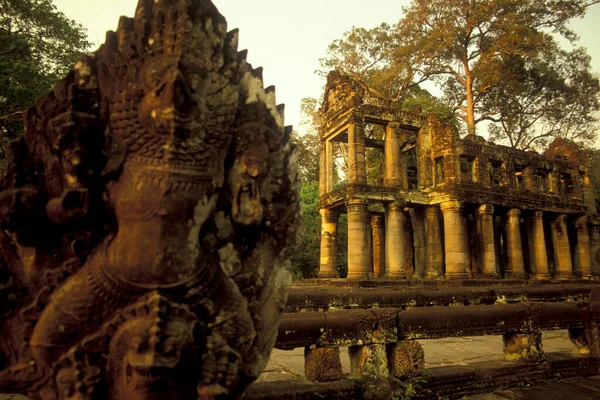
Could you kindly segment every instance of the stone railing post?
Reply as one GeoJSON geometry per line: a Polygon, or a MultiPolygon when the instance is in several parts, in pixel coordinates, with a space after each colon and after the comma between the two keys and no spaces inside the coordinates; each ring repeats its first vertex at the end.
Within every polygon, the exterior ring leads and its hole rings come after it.
{"type": "Polygon", "coordinates": [[[389,372],[398,379],[404,379],[418,376],[424,368],[424,350],[420,343],[415,340],[399,340],[398,342],[388,345],[387,351],[389,372]]]}
{"type": "Polygon", "coordinates": [[[518,332],[510,332],[503,335],[504,353],[505,359],[508,361],[519,361],[534,362],[543,361],[545,358],[542,345],[541,336],[541,332],[524,333],[518,332]]]}
{"type": "Polygon", "coordinates": [[[339,348],[338,347],[330,348],[317,348],[313,346],[305,347],[304,355],[305,367],[305,378],[311,381],[321,382],[342,379],[342,367],[339,348]]]}

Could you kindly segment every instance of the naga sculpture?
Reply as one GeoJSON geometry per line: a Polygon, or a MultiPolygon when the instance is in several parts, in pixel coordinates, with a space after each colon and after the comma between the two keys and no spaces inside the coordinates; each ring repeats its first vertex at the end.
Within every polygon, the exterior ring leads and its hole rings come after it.
{"type": "Polygon", "coordinates": [[[0,180],[0,392],[25,394],[34,399],[194,399],[239,398],[264,367],[274,344],[290,278],[285,266],[295,240],[299,211],[294,154],[289,128],[283,128],[283,106],[276,106],[273,88],[263,89],[260,69],[253,69],[245,60],[245,52],[237,52],[237,31],[227,32],[225,20],[209,0],[140,0],[134,19],[122,17],[116,32],[108,32],[106,42],[94,53],[82,57],[71,72],[27,111],[25,133],[10,146],[6,168],[0,180]]]}

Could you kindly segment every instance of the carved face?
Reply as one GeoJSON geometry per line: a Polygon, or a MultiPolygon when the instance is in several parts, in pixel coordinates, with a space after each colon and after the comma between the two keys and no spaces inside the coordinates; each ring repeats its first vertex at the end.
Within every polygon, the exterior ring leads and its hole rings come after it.
{"type": "Polygon", "coordinates": [[[127,322],[117,333],[111,343],[110,357],[108,367],[108,382],[114,398],[127,399],[142,395],[149,399],[154,398],[164,398],[165,392],[179,394],[191,393],[195,390],[194,380],[188,378],[194,369],[193,356],[191,349],[193,341],[192,326],[184,320],[174,319],[163,321],[157,318],[147,317],[140,317],[127,322]]]}
{"type": "Polygon", "coordinates": [[[206,72],[201,71],[199,66],[183,69],[179,64],[179,59],[171,55],[164,55],[152,59],[142,68],[141,78],[145,95],[140,102],[140,115],[147,121],[153,121],[156,134],[170,136],[175,135],[182,140],[188,139],[193,132],[194,119],[199,117],[201,113],[202,97],[195,95],[201,90],[203,81],[206,77],[206,72]]]}

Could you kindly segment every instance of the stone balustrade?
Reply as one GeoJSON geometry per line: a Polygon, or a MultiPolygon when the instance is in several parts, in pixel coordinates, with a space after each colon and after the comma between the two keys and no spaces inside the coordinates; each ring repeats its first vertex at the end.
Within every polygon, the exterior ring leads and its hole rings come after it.
{"type": "Polygon", "coordinates": [[[424,351],[418,340],[439,338],[486,335],[502,335],[505,360],[531,363],[543,362],[546,358],[542,345],[541,332],[545,330],[567,329],[575,349],[594,358],[600,367],[600,298],[592,292],[590,298],[580,302],[524,302],[512,304],[476,305],[457,307],[448,306],[418,307],[404,310],[399,308],[348,309],[339,311],[288,313],[283,315],[275,348],[287,350],[299,347],[305,347],[305,377],[312,381],[326,381],[343,379],[340,348],[348,347],[352,377],[369,380],[391,377],[406,379],[422,374],[424,367],[424,351]]]}

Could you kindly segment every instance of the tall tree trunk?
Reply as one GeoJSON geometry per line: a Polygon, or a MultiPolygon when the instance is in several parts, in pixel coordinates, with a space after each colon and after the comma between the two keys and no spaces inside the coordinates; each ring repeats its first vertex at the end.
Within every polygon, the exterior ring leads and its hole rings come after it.
{"type": "Polygon", "coordinates": [[[475,135],[476,131],[475,126],[475,108],[473,90],[473,80],[471,72],[467,63],[464,68],[465,70],[465,84],[467,104],[466,111],[465,121],[467,126],[467,133],[470,135],[475,135]]]}

